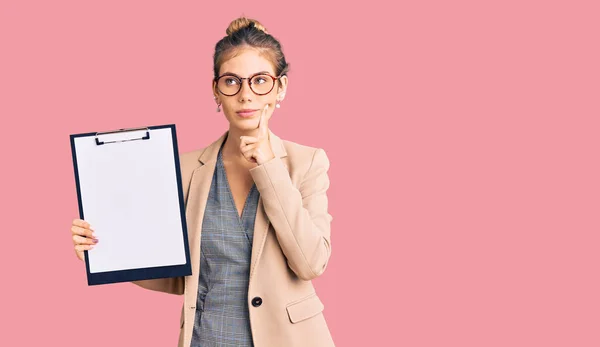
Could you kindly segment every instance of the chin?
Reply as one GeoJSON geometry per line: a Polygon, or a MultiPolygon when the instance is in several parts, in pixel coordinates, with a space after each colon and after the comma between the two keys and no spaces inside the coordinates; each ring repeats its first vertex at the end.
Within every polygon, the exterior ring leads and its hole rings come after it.
{"type": "Polygon", "coordinates": [[[231,126],[232,125],[236,128],[246,131],[254,130],[257,128],[257,124],[255,120],[253,119],[237,119],[233,122],[231,122],[231,126]]]}
{"type": "Polygon", "coordinates": [[[258,124],[258,119],[257,117],[249,118],[242,118],[236,115],[236,118],[234,118],[234,124],[238,124],[242,127],[248,127],[252,126],[256,127],[258,124]]]}

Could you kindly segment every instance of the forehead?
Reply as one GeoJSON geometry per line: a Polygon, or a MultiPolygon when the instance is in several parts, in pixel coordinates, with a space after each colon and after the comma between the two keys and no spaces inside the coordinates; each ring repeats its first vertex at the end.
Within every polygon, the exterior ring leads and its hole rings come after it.
{"type": "Polygon", "coordinates": [[[240,51],[233,57],[223,62],[220,68],[219,74],[222,74],[226,72],[236,74],[245,77],[260,71],[267,71],[272,74],[274,74],[274,69],[272,63],[267,58],[263,56],[255,49],[245,49],[240,51]]]}

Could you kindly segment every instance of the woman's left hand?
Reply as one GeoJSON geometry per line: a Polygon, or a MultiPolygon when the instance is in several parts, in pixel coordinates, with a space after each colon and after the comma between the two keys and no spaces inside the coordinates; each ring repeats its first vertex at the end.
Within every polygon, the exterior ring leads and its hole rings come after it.
{"type": "Polygon", "coordinates": [[[271,147],[269,136],[267,111],[268,109],[268,103],[263,110],[259,120],[258,131],[258,137],[248,136],[240,136],[240,150],[245,158],[249,161],[259,165],[275,157],[271,147]]]}

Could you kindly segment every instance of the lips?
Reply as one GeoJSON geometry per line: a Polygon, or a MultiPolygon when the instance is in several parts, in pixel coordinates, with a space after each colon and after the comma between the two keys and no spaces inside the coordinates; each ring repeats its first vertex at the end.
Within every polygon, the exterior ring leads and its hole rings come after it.
{"type": "Polygon", "coordinates": [[[249,117],[253,115],[257,110],[248,109],[244,109],[236,112],[239,116],[244,117],[249,117]]]}

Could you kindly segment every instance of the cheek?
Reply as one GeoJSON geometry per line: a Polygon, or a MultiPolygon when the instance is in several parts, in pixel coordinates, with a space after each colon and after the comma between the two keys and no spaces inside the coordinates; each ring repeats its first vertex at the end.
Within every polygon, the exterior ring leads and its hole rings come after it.
{"type": "Polygon", "coordinates": [[[235,102],[236,101],[233,101],[229,98],[222,100],[222,107],[225,109],[230,109],[234,106],[235,102]]]}
{"type": "Polygon", "coordinates": [[[263,104],[268,104],[266,103],[273,105],[276,103],[276,94],[269,95],[264,97],[263,104]]]}

